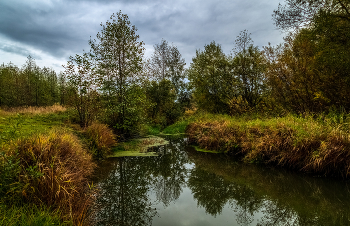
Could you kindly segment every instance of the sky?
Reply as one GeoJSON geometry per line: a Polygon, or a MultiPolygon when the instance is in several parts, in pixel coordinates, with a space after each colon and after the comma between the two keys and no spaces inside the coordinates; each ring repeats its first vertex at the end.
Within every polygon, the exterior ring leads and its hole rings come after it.
{"type": "Polygon", "coordinates": [[[65,69],[61,66],[66,64],[69,57],[90,50],[88,43],[89,38],[95,38],[97,33],[102,30],[100,24],[109,20],[111,15],[120,11],[128,15],[131,23],[137,27],[137,33],[145,44],[145,58],[150,57],[154,51],[154,45],[159,43],[163,39],[176,46],[179,50],[186,62],[186,67],[189,66],[198,49],[203,50],[205,45],[209,44],[213,41],[220,45],[226,54],[230,54],[235,45],[235,40],[241,31],[246,30],[250,33],[255,45],[261,48],[269,43],[276,45],[282,42],[284,34],[275,27],[271,16],[273,12],[283,0],[149,0],[0,0],[0,64],[12,63],[18,66],[24,65],[29,54],[33,57],[37,65],[41,67],[45,66],[54,69],[57,73],[65,69]]]}

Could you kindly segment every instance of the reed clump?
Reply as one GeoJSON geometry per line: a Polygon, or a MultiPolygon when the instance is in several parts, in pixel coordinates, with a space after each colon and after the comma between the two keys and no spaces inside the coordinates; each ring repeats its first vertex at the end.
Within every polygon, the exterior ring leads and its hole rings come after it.
{"type": "Polygon", "coordinates": [[[21,196],[26,202],[38,205],[45,205],[62,212],[63,220],[67,220],[71,221],[76,225],[85,225],[84,221],[86,217],[88,206],[92,203],[94,195],[94,191],[89,188],[88,179],[95,167],[91,156],[75,135],[68,131],[62,129],[51,131],[47,134],[38,135],[21,139],[15,142],[7,148],[4,158],[11,159],[11,164],[15,164],[15,168],[18,172],[17,185],[16,187],[11,186],[6,195],[14,195],[21,196]]]}
{"type": "Polygon", "coordinates": [[[337,176],[348,177],[350,174],[350,140],[347,132],[338,128],[322,122],[311,117],[304,117],[288,116],[280,118],[260,119],[256,119],[248,120],[244,118],[233,118],[226,116],[219,116],[207,115],[198,118],[190,123],[186,128],[186,132],[189,137],[190,142],[196,143],[202,148],[210,150],[216,150],[241,156],[245,162],[255,162],[282,166],[302,171],[331,176],[337,176]]]}
{"type": "Polygon", "coordinates": [[[92,152],[95,157],[102,158],[110,154],[111,151],[110,151],[112,147],[116,145],[116,136],[110,128],[105,124],[94,122],[94,123],[86,128],[84,132],[85,134],[86,139],[88,140],[88,144],[89,148],[92,152]]]}

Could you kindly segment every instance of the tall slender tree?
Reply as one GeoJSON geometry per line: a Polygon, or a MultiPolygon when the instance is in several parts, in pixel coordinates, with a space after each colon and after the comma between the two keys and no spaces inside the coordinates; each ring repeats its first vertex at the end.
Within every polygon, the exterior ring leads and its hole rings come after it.
{"type": "Polygon", "coordinates": [[[139,35],[136,34],[137,28],[132,25],[127,15],[119,12],[111,16],[109,21],[104,24],[101,23],[102,29],[97,35],[95,40],[90,40],[91,51],[98,66],[98,72],[103,83],[102,91],[105,97],[106,120],[122,135],[130,135],[140,119],[141,115],[142,94],[137,86],[137,79],[142,68],[142,60],[144,49],[142,41],[139,41],[139,35]]]}

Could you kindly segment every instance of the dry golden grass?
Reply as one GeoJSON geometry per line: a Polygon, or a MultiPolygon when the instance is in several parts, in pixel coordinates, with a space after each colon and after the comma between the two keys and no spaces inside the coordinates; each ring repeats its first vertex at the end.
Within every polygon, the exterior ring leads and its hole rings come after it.
{"type": "Polygon", "coordinates": [[[220,117],[212,118],[200,119],[189,124],[186,131],[191,142],[195,142],[202,148],[210,150],[216,150],[241,156],[245,162],[257,162],[269,164],[275,164],[303,171],[326,175],[330,175],[346,177],[350,176],[350,139],[347,133],[333,127],[322,124],[311,119],[302,119],[290,117],[261,120],[249,121],[231,118],[220,117]]]}
{"type": "Polygon", "coordinates": [[[55,104],[51,106],[41,107],[30,106],[26,107],[5,108],[2,110],[0,110],[0,116],[1,114],[8,115],[20,113],[23,114],[29,114],[33,115],[40,114],[45,114],[61,112],[68,110],[66,108],[58,104],[55,104]]]}
{"type": "Polygon", "coordinates": [[[89,145],[88,143],[90,149],[95,149],[95,154],[99,157],[107,156],[109,153],[111,148],[116,145],[116,137],[112,130],[107,126],[107,125],[94,122],[92,125],[88,126],[85,130],[85,135],[88,140],[89,145]]]}
{"type": "Polygon", "coordinates": [[[72,220],[75,225],[84,225],[85,220],[88,207],[93,200],[93,191],[89,190],[88,178],[92,173],[95,166],[89,153],[83,147],[81,143],[76,136],[69,132],[60,130],[55,130],[46,135],[39,135],[24,139],[18,141],[13,148],[9,152],[17,153],[22,167],[22,176],[21,180],[25,185],[21,194],[29,201],[39,205],[43,203],[53,208],[62,211],[65,219],[72,220]]]}

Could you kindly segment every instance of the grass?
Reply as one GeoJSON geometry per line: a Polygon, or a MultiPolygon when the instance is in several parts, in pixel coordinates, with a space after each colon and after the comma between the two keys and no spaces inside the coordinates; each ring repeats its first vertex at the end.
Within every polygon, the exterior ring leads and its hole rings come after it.
{"type": "Polygon", "coordinates": [[[163,135],[169,135],[184,134],[187,126],[188,126],[189,122],[191,121],[193,117],[191,117],[189,118],[180,120],[175,123],[174,124],[169,126],[165,128],[162,132],[163,135]]]}
{"type": "Polygon", "coordinates": [[[53,211],[48,208],[44,206],[39,207],[35,205],[31,205],[25,204],[21,206],[8,206],[0,204],[0,226],[19,226],[17,225],[26,226],[50,226],[54,225],[59,226],[69,226],[73,224],[70,222],[62,222],[60,217],[60,213],[57,211],[53,211]]]}
{"type": "Polygon", "coordinates": [[[65,112],[67,109],[64,107],[58,104],[54,104],[56,105],[41,107],[30,106],[24,107],[6,108],[1,111],[0,109],[0,115],[2,114],[10,115],[13,114],[25,114],[36,115],[41,114],[39,115],[45,114],[49,114],[61,112],[65,112]]]}
{"type": "MultiPolygon", "coordinates": [[[[69,113],[58,106],[43,108],[23,108],[0,110],[0,173],[1,182],[0,191],[1,215],[3,222],[11,222],[16,215],[21,219],[27,219],[16,213],[24,211],[25,215],[33,216],[33,223],[27,218],[28,225],[51,225],[50,216],[59,217],[59,223],[53,225],[86,225],[88,207],[94,200],[94,190],[90,190],[88,179],[93,171],[95,165],[92,160],[90,152],[76,135],[82,133],[69,124],[69,113]],[[49,205],[50,209],[44,208],[49,205]],[[45,219],[49,219],[47,224],[45,219]],[[30,212],[32,208],[34,212],[30,212]]],[[[107,148],[99,136],[100,131],[94,132],[94,128],[90,128],[89,134],[95,135],[97,145],[107,148]]],[[[101,131],[106,128],[100,126],[101,131]]]]}
{"type": "Polygon", "coordinates": [[[85,129],[84,134],[88,142],[88,145],[95,157],[100,158],[101,158],[105,157],[111,153],[111,148],[116,145],[116,137],[112,130],[106,125],[105,124],[97,123],[96,122],[91,125],[85,129]]]}
{"type": "Polygon", "coordinates": [[[198,146],[194,145],[191,146],[194,148],[195,148],[195,150],[199,152],[210,153],[218,154],[222,152],[219,151],[215,151],[211,150],[203,149],[198,146]]]}
{"type": "Polygon", "coordinates": [[[350,174],[350,142],[347,122],[337,123],[333,118],[309,116],[307,117],[301,117],[290,115],[284,117],[274,118],[260,118],[232,117],[221,115],[202,114],[198,115],[189,122],[186,131],[190,141],[199,145],[200,149],[213,150],[241,156],[244,161],[250,163],[257,163],[272,164],[292,168],[297,170],[325,175],[348,177],[350,174]]]}

